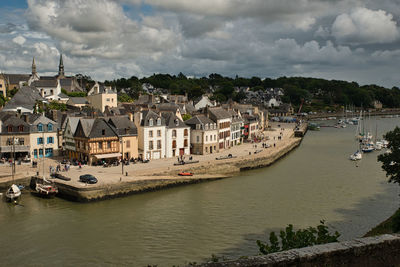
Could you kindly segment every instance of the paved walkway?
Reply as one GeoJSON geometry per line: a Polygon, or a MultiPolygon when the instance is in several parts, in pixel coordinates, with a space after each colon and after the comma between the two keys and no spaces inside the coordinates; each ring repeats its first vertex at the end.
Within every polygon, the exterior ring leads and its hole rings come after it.
{"type": "MultiPolygon", "coordinates": [[[[88,166],[84,165],[80,170],[78,166],[71,166],[70,172],[62,172],[63,175],[71,178],[71,181],[64,181],[57,179],[57,181],[79,187],[88,186],[98,186],[123,182],[158,178],[153,175],[157,174],[159,178],[177,178],[173,177],[162,176],[162,173],[177,169],[177,174],[187,166],[195,166],[195,164],[177,166],[172,165],[177,162],[177,158],[169,158],[165,159],[153,160],[148,163],[138,163],[125,166],[122,174],[122,165],[105,168],[101,166],[88,166]],[[91,174],[98,178],[98,184],[94,185],[86,185],[78,181],[81,174],[91,174]]],[[[244,158],[255,157],[254,151],[263,151],[259,154],[273,154],[279,151],[286,144],[288,144],[293,137],[293,130],[296,124],[290,123],[277,123],[271,122],[271,130],[264,132],[264,136],[268,136],[269,140],[263,141],[272,147],[263,150],[262,143],[252,144],[254,143],[245,143],[217,153],[206,155],[193,155],[193,160],[199,160],[198,165],[203,165],[206,161],[210,164],[216,162],[215,157],[226,156],[230,154],[238,158],[244,158]],[[282,132],[282,140],[277,139],[282,132]],[[250,151],[253,156],[248,156],[250,151]]],[[[43,171],[42,162],[39,161],[38,168],[33,168],[29,165],[17,165],[17,175],[35,174],[38,171],[41,176],[43,171]]],[[[49,166],[56,167],[57,162],[52,159],[46,159],[44,169],[46,178],[49,176],[49,166]]],[[[11,173],[11,169],[7,163],[8,166],[0,166],[0,173],[11,173]]],[[[0,182],[3,181],[0,174],[0,182]]],[[[185,156],[187,161],[189,156],[185,156]]],[[[11,179],[8,175],[7,179],[11,179]]]]}

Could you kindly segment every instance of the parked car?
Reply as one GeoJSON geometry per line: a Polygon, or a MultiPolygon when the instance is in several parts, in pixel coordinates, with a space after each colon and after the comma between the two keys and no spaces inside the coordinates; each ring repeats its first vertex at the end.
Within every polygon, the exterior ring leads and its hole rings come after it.
{"type": "Polygon", "coordinates": [[[93,175],[87,174],[83,175],[81,175],[79,180],[82,182],[92,184],[94,184],[98,182],[97,177],[96,179],[93,175]]]}

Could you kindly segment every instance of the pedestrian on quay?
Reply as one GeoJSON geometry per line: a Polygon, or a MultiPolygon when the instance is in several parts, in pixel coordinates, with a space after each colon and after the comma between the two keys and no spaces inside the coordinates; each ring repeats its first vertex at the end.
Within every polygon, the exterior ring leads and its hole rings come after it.
{"type": "Polygon", "coordinates": [[[80,160],[78,163],[79,169],[83,168],[82,167],[80,160]]]}
{"type": "Polygon", "coordinates": [[[276,146],[275,142],[274,144],[273,144],[275,148],[276,146]]]}

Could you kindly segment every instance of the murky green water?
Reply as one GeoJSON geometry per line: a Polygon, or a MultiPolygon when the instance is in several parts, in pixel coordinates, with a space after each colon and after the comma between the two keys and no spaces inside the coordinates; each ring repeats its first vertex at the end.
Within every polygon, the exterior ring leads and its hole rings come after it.
{"type": "MultiPolygon", "coordinates": [[[[202,261],[214,254],[231,258],[257,254],[256,239],[265,239],[268,232],[282,228],[290,223],[298,227],[316,226],[324,218],[330,227],[342,233],[342,240],[360,237],[372,227],[391,215],[399,205],[399,185],[389,184],[376,159],[377,152],[366,155],[358,165],[348,160],[348,156],[356,150],[354,139],[355,125],[344,129],[322,128],[320,132],[309,132],[300,147],[286,157],[270,167],[254,171],[245,172],[239,177],[138,195],[112,200],[86,204],[74,203],[59,199],[40,199],[27,194],[23,195],[22,206],[12,206],[4,202],[0,204],[0,265],[58,265],[77,266],[121,265],[142,266],[153,263],[162,266],[183,265],[190,261],[202,261]]],[[[400,124],[400,119],[377,119],[380,134],[400,124]]]]}

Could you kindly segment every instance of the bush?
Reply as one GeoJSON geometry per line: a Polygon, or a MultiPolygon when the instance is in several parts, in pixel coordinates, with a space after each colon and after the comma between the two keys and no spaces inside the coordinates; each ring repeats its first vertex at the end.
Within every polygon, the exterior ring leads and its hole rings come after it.
{"type": "Polygon", "coordinates": [[[400,208],[399,211],[398,209],[394,215],[393,214],[392,221],[392,228],[393,232],[397,233],[400,232],[400,208]]]}
{"type": "Polygon", "coordinates": [[[281,230],[279,235],[280,239],[280,243],[277,235],[273,232],[270,233],[269,244],[264,243],[257,239],[257,243],[259,250],[262,254],[267,254],[296,248],[300,248],[320,244],[330,243],[333,242],[337,242],[340,235],[337,231],[331,236],[328,230],[328,228],[324,223],[323,219],[317,227],[318,228],[311,227],[304,229],[300,229],[295,232],[293,229],[293,225],[289,224],[285,230],[281,230]]]}

